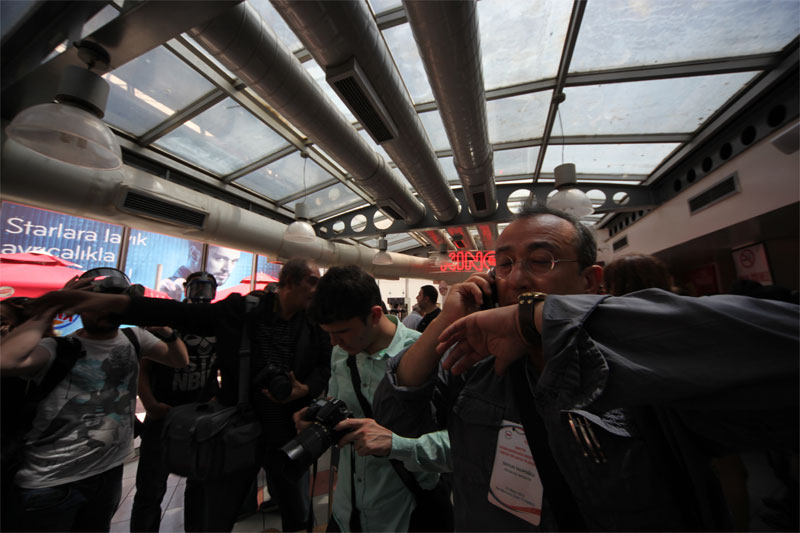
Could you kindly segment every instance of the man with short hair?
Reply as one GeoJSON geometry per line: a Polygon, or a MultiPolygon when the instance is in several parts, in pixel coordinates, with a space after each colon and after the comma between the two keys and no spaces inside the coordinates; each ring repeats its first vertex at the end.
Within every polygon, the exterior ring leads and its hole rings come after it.
{"type": "Polygon", "coordinates": [[[424,285],[421,288],[417,296],[417,303],[423,315],[423,317],[417,325],[416,329],[421,333],[424,332],[428,325],[438,316],[441,311],[436,304],[438,297],[438,292],[436,288],[431,285],[424,285]]]}
{"type": "MultiPolygon", "coordinates": [[[[169,337],[173,332],[168,328],[153,328],[167,339],[163,342],[142,328],[132,328],[130,338],[119,329],[121,321],[99,310],[81,312],[83,327],[69,336],[78,339],[85,354],[77,359],[67,374],[39,404],[31,431],[26,435],[23,462],[15,478],[20,494],[22,527],[30,531],[108,531],[121,497],[123,464],[133,451],[133,419],[135,415],[137,378],[139,358],[156,361],[180,369],[188,364],[188,356],[182,343],[169,337]]],[[[0,368],[3,375],[13,375],[41,383],[59,356],[55,339],[40,337],[51,324],[54,310],[18,328],[4,340],[0,368]]],[[[131,287],[126,275],[116,269],[104,268],[87,272],[72,287],[108,294],[120,293],[131,287]]]]}
{"type": "Polygon", "coordinates": [[[263,455],[252,468],[240,471],[223,480],[205,483],[202,525],[204,531],[231,531],[242,502],[261,465],[265,466],[270,493],[281,509],[283,531],[296,531],[306,527],[310,509],[308,475],[299,480],[284,478],[277,464],[279,448],[296,435],[292,414],[307,405],[325,389],[330,373],[330,346],[327,335],[308,319],[306,311],[319,279],[319,270],[313,262],[299,257],[285,263],[280,273],[278,293],[261,292],[248,312],[248,297],[236,294],[212,304],[192,304],[163,299],[133,298],[122,295],[87,295],[78,291],[60,291],[46,294],[38,301],[41,306],[51,305],[116,314],[125,322],[143,325],[164,323],[173,325],[182,332],[216,336],[217,361],[221,375],[221,386],[215,398],[224,406],[237,405],[239,386],[248,387],[250,401],[264,428],[259,448],[263,455]],[[269,391],[266,383],[256,383],[259,375],[270,366],[279,368],[288,388],[285,398],[277,398],[269,391]],[[239,354],[242,338],[247,333],[251,346],[250,383],[239,384],[239,354]]]}
{"type": "MultiPolygon", "coordinates": [[[[311,306],[312,316],[330,336],[332,346],[329,395],[345,402],[355,417],[339,422],[336,431],[349,431],[337,444],[343,448],[329,531],[408,531],[412,512],[416,505],[414,496],[406,486],[389,460],[396,459],[404,463],[422,489],[432,489],[440,481],[438,472],[449,471],[449,441],[445,431],[424,435],[417,439],[404,438],[377,424],[361,405],[364,401],[369,411],[374,390],[384,375],[389,361],[399,352],[413,343],[419,336],[418,332],[407,329],[395,316],[384,313],[380,304],[382,300],[377,283],[371,276],[356,266],[331,267],[320,281],[311,306]]],[[[305,425],[300,411],[295,417],[301,427],[305,425]]]]}
{"type": "Polygon", "coordinates": [[[596,295],[602,270],[595,262],[596,245],[588,229],[567,214],[536,206],[527,209],[504,230],[497,241],[495,279],[482,273],[451,289],[443,311],[414,345],[395,359],[375,396],[377,421],[408,436],[447,426],[453,446],[456,529],[517,531],[592,530],[731,530],[730,515],[710,466],[709,455],[777,446],[797,449],[797,424],[784,423],[798,417],[798,306],[729,297],[685,298],[654,289],[619,298],[596,295]],[[476,313],[490,293],[495,282],[501,308],[476,313]]]}

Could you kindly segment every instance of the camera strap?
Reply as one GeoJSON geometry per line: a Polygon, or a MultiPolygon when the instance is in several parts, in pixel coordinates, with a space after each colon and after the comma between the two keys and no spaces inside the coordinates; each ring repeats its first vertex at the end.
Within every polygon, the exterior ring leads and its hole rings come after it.
{"type": "MultiPolygon", "coordinates": [[[[355,355],[348,355],[347,362],[354,391],[366,417],[370,418],[374,418],[372,411],[371,406],[361,391],[361,383],[360,376],[357,365],[357,360],[355,355]]],[[[399,460],[389,459],[390,463],[406,487],[414,496],[416,501],[422,501],[424,498],[423,490],[413,475],[405,467],[399,460]]],[[[353,491],[352,506],[355,512],[355,495],[353,491]]],[[[351,476],[354,471],[351,467],[351,476]]],[[[353,461],[350,466],[355,466],[353,461]]]]}

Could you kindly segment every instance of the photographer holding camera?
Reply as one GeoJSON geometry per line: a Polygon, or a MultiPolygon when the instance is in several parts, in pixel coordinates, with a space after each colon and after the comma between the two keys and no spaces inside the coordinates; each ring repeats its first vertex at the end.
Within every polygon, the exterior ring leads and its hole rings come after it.
{"type": "Polygon", "coordinates": [[[441,483],[439,472],[449,472],[449,440],[446,432],[441,431],[410,439],[399,436],[375,422],[371,413],[372,396],[390,361],[395,355],[415,342],[420,334],[403,326],[396,317],[383,313],[379,288],[372,277],[356,266],[331,267],[320,281],[312,301],[310,315],[330,336],[333,345],[329,394],[336,400],[319,400],[294,416],[301,434],[283,449],[301,472],[307,463],[333,444],[343,447],[353,444],[343,452],[328,531],[442,531],[453,527],[448,487],[441,483]],[[435,513],[427,513],[429,505],[436,508],[435,513]],[[404,466],[391,462],[398,459],[404,466]]]}
{"type": "Polygon", "coordinates": [[[296,531],[306,527],[310,511],[309,484],[307,475],[299,480],[284,477],[275,461],[278,449],[296,435],[292,414],[308,404],[325,389],[330,373],[330,345],[324,332],[308,321],[306,311],[319,279],[319,270],[305,259],[293,259],[285,263],[280,273],[277,293],[263,293],[251,311],[248,304],[252,298],[236,294],[213,304],[199,304],[160,299],[130,297],[123,295],[86,294],[81,291],[59,291],[42,296],[37,303],[39,307],[55,307],[57,311],[112,313],[120,322],[143,325],[170,325],[182,332],[216,337],[217,362],[221,373],[221,386],[215,399],[224,406],[237,406],[239,386],[247,387],[249,400],[263,427],[255,463],[223,478],[205,482],[201,522],[204,531],[228,531],[232,529],[242,502],[259,468],[265,466],[269,490],[281,509],[283,531],[296,531]],[[270,364],[289,369],[290,393],[284,400],[278,400],[267,388],[269,384],[239,383],[240,349],[245,332],[251,347],[251,366],[249,376],[254,377],[270,364]]]}

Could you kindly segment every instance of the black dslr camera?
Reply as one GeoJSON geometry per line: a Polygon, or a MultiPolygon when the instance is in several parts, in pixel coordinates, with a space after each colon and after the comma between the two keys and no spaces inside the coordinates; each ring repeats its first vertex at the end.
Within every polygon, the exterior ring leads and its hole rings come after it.
{"type": "Polygon", "coordinates": [[[336,399],[318,399],[309,405],[303,419],[313,423],[280,449],[285,458],[284,466],[286,474],[298,478],[332,445],[338,442],[347,432],[335,431],[334,427],[341,421],[352,417],[352,413],[343,401],[336,399]]]}
{"type": "Polygon", "coordinates": [[[292,389],[292,383],[289,374],[289,369],[282,365],[270,363],[257,374],[253,381],[256,386],[263,389],[267,389],[274,399],[278,401],[286,400],[290,396],[292,389]]]}

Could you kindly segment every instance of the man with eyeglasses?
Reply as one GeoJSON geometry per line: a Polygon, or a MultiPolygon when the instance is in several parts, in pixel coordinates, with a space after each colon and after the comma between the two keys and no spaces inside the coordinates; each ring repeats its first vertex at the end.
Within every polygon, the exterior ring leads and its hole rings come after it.
{"type": "Polygon", "coordinates": [[[454,464],[454,506],[457,530],[493,531],[667,530],[732,530],[730,515],[710,466],[710,455],[774,446],[797,447],[798,306],[732,297],[685,298],[655,289],[617,298],[597,295],[603,269],[595,263],[596,245],[590,230],[568,215],[538,206],[526,209],[498,238],[494,274],[479,274],[452,288],[442,311],[414,345],[394,359],[374,398],[376,421],[395,432],[410,437],[447,427],[454,464]],[[492,293],[494,283],[500,308],[476,312],[492,293]]]}
{"type": "Polygon", "coordinates": [[[284,478],[278,465],[277,449],[296,436],[292,414],[306,406],[325,389],[330,375],[330,344],[327,335],[307,318],[307,310],[319,279],[319,270],[310,260],[296,258],[285,263],[280,273],[277,292],[260,293],[254,308],[248,312],[248,298],[236,293],[217,303],[184,303],[164,299],[132,298],[122,295],[87,295],[78,291],[59,291],[40,298],[39,305],[114,313],[122,322],[147,326],[168,324],[182,332],[216,337],[217,362],[221,373],[221,386],[215,398],[224,405],[236,405],[239,385],[250,389],[249,399],[263,426],[261,451],[263,455],[251,469],[238,472],[221,481],[211,481],[204,484],[201,527],[205,531],[230,531],[253,480],[262,466],[266,469],[269,492],[282,511],[282,531],[296,531],[306,528],[310,510],[308,473],[299,480],[284,478]],[[239,350],[247,322],[251,347],[251,384],[238,384],[239,350]],[[269,385],[276,374],[281,385],[280,395],[269,385]]]}

